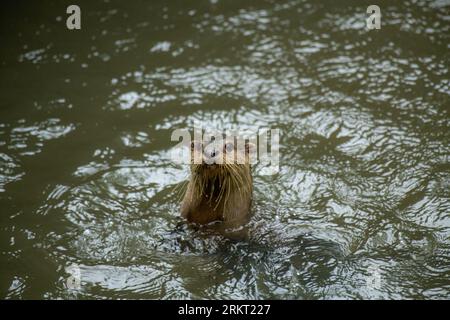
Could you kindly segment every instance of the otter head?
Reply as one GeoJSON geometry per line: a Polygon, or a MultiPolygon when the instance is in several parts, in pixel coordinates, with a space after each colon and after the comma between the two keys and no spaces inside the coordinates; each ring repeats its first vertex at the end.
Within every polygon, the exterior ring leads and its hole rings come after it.
{"type": "Polygon", "coordinates": [[[196,174],[203,173],[210,177],[227,175],[232,172],[237,173],[241,171],[244,173],[250,172],[251,164],[251,160],[255,153],[255,145],[247,141],[221,140],[214,140],[212,141],[192,141],[190,146],[191,148],[191,173],[196,174]]]}
{"type": "Polygon", "coordinates": [[[251,164],[252,157],[255,155],[256,148],[254,144],[243,140],[215,140],[211,141],[195,141],[191,142],[191,165],[192,181],[197,192],[214,202],[217,207],[222,200],[225,205],[231,193],[237,193],[244,197],[250,196],[252,189],[251,164]]]}

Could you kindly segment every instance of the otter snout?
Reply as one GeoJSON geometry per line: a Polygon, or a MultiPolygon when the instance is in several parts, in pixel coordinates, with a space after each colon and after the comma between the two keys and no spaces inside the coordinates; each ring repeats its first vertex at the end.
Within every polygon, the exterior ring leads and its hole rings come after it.
{"type": "Polygon", "coordinates": [[[208,145],[203,152],[203,159],[206,164],[219,164],[223,162],[221,150],[214,145],[208,145]]]}

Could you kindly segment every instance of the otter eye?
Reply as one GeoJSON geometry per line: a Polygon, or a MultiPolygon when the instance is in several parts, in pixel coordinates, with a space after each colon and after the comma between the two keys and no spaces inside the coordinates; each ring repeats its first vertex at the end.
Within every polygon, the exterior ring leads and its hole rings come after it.
{"type": "Polygon", "coordinates": [[[225,151],[228,152],[232,152],[234,148],[234,147],[233,143],[229,142],[225,144],[225,151]]]}

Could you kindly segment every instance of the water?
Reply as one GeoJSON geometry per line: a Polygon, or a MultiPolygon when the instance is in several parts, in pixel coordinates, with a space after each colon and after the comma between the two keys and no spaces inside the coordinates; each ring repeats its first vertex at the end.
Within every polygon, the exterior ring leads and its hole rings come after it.
{"type": "Polygon", "coordinates": [[[13,2],[1,5],[0,106],[0,297],[5,298],[254,298],[259,299],[450,298],[450,228],[449,69],[450,1],[377,1],[382,11],[381,29],[369,31],[365,26],[367,4],[363,1],[170,1],[112,1],[76,2],[82,9],[82,30],[69,32],[65,26],[67,1],[13,2]],[[280,173],[271,177],[255,166],[254,215],[248,226],[250,237],[244,241],[231,240],[207,230],[194,230],[184,225],[179,215],[178,195],[172,189],[188,176],[188,168],[170,162],[170,134],[174,128],[191,127],[198,120],[220,129],[231,125],[246,129],[265,127],[281,129],[280,173]],[[76,266],[82,279],[78,290],[68,290],[68,266],[76,266]]]}

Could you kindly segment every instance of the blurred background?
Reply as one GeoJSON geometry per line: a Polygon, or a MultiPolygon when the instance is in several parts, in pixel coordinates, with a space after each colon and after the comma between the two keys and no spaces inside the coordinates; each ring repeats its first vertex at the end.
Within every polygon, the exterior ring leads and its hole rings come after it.
{"type": "Polygon", "coordinates": [[[1,3],[0,40],[0,298],[23,299],[90,298],[315,299],[425,299],[450,298],[450,167],[449,102],[450,2],[442,0],[424,1],[240,1],[209,0],[187,1],[76,1],[9,1],[1,3]],[[174,188],[187,178],[189,170],[170,161],[172,129],[191,127],[197,121],[215,128],[239,127],[245,129],[280,128],[280,173],[269,176],[255,166],[254,217],[248,225],[250,236],[246,241],[233,241],[207,231],[194,231],[179,219],[179,196],[174,188]],[[81,30],[66,29],[66,7],[72,3],[81,7],[81,30]],[[373,3],[381,8],[381,30],[366,29],[367,7],[373,3]],[[78,288],[68,287],[68,266],[76,267],[81,278],[78,288]]]}

